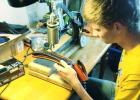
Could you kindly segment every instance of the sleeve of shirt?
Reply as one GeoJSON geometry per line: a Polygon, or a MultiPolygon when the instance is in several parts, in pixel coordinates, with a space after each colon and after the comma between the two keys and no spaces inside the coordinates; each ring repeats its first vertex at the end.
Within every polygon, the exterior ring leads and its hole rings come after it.
{"type": "Polygon", "coordinates": [[[118,92],[115,98],[115,100],[140,100],[140,75],[130,75],[127,77],[128,78],[124,80],[119,88],[118,92]]]}

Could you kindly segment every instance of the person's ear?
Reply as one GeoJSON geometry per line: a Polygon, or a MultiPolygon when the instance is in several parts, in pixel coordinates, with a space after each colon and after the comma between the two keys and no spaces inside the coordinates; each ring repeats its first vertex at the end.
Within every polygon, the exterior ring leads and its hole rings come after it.
{"type": "Polygon", "coordinates": [[[118,34],[122,33],[123,29],[123,25],[120,23],[119,22],[115,22],[114,24],[113,22],[113,31],[112,29],[113,33],[118,34]]]}

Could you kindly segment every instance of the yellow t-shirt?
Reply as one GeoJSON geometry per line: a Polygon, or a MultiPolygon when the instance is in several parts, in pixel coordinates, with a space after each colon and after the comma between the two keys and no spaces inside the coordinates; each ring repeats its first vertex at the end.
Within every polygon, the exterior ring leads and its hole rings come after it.
{"type": "Polygon", "coordinates": [[[116,87],[115,100],[140,100],[140,45],[137,46],[133,49],[127,52],[123,51],[122,58],[119,64],[119,72],[116,83],[116,87]]]}

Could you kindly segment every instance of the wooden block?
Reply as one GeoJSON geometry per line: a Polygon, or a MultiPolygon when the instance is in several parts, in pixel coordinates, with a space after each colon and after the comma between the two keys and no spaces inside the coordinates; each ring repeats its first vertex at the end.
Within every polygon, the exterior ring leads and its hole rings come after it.
{"type": "Polygon", "coordinates": [[[28,67],[29,65],[29,74],[36,77],[52,83],[65,88],[71,90],[72,90],[72,87],[68,84],[62,79],[61,78],[56,72],[56,70],[53,65],[54,65],[54,62],[48,61],[50,60],[42,59],[37,59],[33,61],[34,62],[29,63],[28,67]]]}
{"type": "Polygon", "coordinates": [[[49,77],[45,75],[32,70],[29,70],[29,74],[44,80],[52,83],[67,89],[72,90],[72,87],[67,83],[63,80],[62,80],[60,76],[56,73],[53,74],[49,77]]]}

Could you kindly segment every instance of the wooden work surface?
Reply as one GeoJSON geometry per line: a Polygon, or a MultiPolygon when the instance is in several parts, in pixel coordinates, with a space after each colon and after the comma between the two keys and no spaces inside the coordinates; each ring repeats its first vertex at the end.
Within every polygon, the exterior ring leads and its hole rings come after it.
{"type": "MultiPolygon", "coordinates": [[[[11,82],[5,91],[1,94],[1,98],[2,98],[5,100],[60,100],[68,100],[72,92],[72,91],[66,89],[53,84],[43,80],[39,79],[28,74],[28,67],[25,66],[25,71],[26,71],[25,75],[11,82]]],[[[82,48],[81,49],[78,45],[76,46],[69,47],[72,48],[66,53],[65,51],[65,56],[70,57],[75,63],[77,60],[81,60],[84,64],[86,67],[87,72],[89,73],[94,66],[98,61],[107,49],[110,46],[103,43],[103,42],[98,39],[91,39],[89,43],[86,47],[82,48]],[[75,49],[76,52],[71,56],[70,54],[69,56],[69,52],[71,52],[70,50],[73,50],[75,49]]],[[[18,59],[22,61],[25,54],[27,50],[25,50],[25,51],[17,56],[18,59]]],[[[33,58],[30,56],[26,58],[25,64],[27,64],[33,60],[35,58],[33,58]]],[[[0,92],[7,86],[5,85],[1,87],[0,88],[0,92]]]]}

